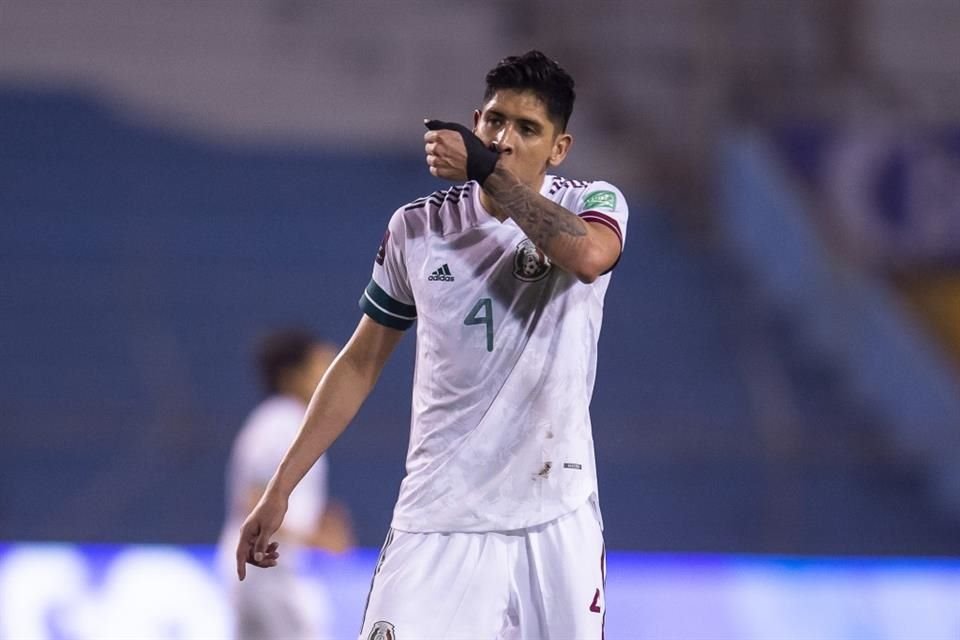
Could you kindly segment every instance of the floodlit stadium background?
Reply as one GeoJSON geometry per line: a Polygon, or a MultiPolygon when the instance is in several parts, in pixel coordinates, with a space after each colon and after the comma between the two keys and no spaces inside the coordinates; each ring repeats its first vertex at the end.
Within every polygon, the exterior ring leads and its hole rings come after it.
{"type": "MultiPolygon", "coordinates": [[[[5,0],[0,5],[0,424],[0,638],[220,637],[228,616],[209,559],[223,516],[223,473],[231,437],[259,395],[249,356],[256,338],[276,326],[303,323],[342,345],[358,319],[357,302],[388,216],[397,206],[442,186],[423,169],[422,117],[467,120],[481,97],[483,73],[502,56],[538,47],[560,60],[577,79],[579,100],[570,126],[577,139],[563,175],[614,181],[632,203],[626,250],[609,290],[593,415],[610,562],[607,637],[960,638],[960,382],[960,38],[960,8],[954,0],[658,0],[650,2],[317,2],[306,0],[207,0],[201,2],[5,0]]],[[[317,556],[306,570],[318,581],[318,606],[330,606],[333,637],[355,635],[375,548],[384,536],[404,464],[413,338],[406,338],[356,422],[331,451],[331,490],[350,509],[361,550],[344,557],[317,556]]]]}

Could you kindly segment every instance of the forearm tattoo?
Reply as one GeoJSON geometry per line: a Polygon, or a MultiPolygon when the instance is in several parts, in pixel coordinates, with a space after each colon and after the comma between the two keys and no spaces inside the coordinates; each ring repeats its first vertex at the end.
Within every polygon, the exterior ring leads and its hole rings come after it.
{"type": "Polygon", "coordinates": [[[558,240],[563,241],[587,235],[586,223],[560,205],[546,199],[527,187],[508,171],[497,167],[485,182],[483,187],[489,194],[499,211],[513,219],[526,233],[529,239],[542,249],[547,249],[549,245],[558,240]]]}

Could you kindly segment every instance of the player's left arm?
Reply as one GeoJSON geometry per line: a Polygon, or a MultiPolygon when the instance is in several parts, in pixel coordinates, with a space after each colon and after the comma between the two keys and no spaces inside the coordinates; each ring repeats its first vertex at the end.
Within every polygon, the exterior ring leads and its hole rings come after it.
{"type": "Polygon", "coordinates": [[[621,250],[621,241],[619,236],[605,224],[587,221],[525,185],[507,169],[497,166],[484,182],[482,187],[500,212],[512,218],[534,244],[539,248],[557,265],[573,274],[583,283],[591,283],[614,266],[619,258],[621,250]]]}

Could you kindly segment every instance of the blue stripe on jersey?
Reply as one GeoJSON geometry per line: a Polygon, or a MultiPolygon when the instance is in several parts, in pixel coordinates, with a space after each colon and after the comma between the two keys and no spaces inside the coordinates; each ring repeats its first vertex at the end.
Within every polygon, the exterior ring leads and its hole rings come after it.
{"type": "Polygon", "coordinates": [[[399,302],[387,294],[375,281],[371,280],[359,301],[359,305],[362,311],[378,323],[388,327],[400,330],[405,330],[411,327],[417,316],[416,307],[399,302]]]}

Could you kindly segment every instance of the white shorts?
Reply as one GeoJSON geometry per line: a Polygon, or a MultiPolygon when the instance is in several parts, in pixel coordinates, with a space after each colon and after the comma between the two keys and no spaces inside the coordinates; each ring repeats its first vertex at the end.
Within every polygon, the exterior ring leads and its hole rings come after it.
{"type": "MultiPolygon", "coordinates": [[[[229,589],[234,621],[234,640],[257,640],[272,639],[295,640],[320,640],[331,637],[330,624],[332,617],[332,606],[329,592],[323,582],[315,576],[301,575],[295,568],[280,565],[269,569],[264,569],[248,566],[246,579],[242,582],[237,582],[235,572],[229,589]]],[[[294,558],[284,558],[289,564],[294,564],[294,558]]]]}
{"type": "Polygon", "coordinates": [[[375,572],[360,634],[360,640],[485,640],[522,638],[526,640],[599,640],[603,637],[605,560],[602,533],[597,505],[591,500],[572,512],[543,525],[517,531],[480,533],[413,533],[390,530],[375,572]]]}
{"type": "Polygon", "coordinates": [[[261,640],[272,638],[287,640],[317,640],[331,637],[327,624],[331,616],[330,611],[329,594],[322,590],[319,582],[295,575],[278,567],[263,569],[248,567],[246,580],[240,584],[235,578],[231,590],[231,603],[233,607],[235,640],[261,640]]]}

